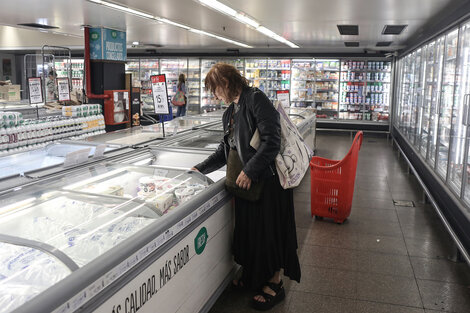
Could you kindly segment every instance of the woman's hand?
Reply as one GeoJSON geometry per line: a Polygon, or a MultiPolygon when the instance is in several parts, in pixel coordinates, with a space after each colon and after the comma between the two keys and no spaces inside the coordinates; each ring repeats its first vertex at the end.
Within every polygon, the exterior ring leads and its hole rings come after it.
{"type": "Polygon", "coordinates": [[[197,168],[193,167],[190,169],[193,171],[200,172],[197,168]]]}
{"type": "Polygon", "coordinates": [[[249,190],[251,186],[251,179],[243,172],[245,171],[241,171],[236,181],[237,186],[238,186],[243,189],[249,190]]]}

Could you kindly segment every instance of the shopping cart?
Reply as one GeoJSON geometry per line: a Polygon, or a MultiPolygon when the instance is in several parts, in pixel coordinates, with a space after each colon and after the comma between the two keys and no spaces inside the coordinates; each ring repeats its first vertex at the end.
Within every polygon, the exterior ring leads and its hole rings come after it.
{"type": "Polygon", "coordinates": [[[356,135],[349,151],[341,161],[327,159],[315,156],[310,160],[311,180],[311,215],[320,218],[325,217],[334,219],[335,222],[342,223],[347,219],[350,214],[353,196],[358,156],[363,137],[363,132],[359,131],[356,135]]]}

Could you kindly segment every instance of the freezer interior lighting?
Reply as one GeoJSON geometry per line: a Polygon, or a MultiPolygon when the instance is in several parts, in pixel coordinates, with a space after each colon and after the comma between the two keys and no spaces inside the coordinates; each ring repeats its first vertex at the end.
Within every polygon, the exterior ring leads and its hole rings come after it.
{"type": "Polygon", "coordinates": [[[243,12],[239,12],[220,2],[216,0],[198,0],[200,3],[217,11],[227,15],[242,23],[251,27],[255,29],[259,32],[275,40],[285,44],[293,48],[299,48],[299,46],[289,41],[283,37],[279,35],[265,27],[255,20],[249,17],[243,12]]]}
{"type": "MultiPolygon", "coordinates": [[[[108,7],[119,11],[135,15],[144,18],[149,19],[160,22],[177,27],[200,34],[208,36],[243,47],[248,48],[252,48],[252,46],[217,35],[206,32],[201,30],[195,29],[183,24],[181,24],[165,18],[154,16],[150,14],[134,9],[128,7],[117,3],[107,1],[99,0],[88,0],[88,1],[108,7]]],[[[248,22],[254,25],[259,25],[253,20],[245,16],[242,17],[248,24],[248,22]]],[[[215,4],[220,10],[226,10],[221,12],[227,13],[232,11],[223,8],[223,7],[230,8],[220,3],[220,7],[215,4]]],[[[217,2],[212,0],[201,0],[208,3],[207,5],[217,2]]],[[[236,11],[231,9],[233,11],[233,15],[237,15],[236,11]]],[[[212,5],[209,6],[213,7],[212,5]]]]}

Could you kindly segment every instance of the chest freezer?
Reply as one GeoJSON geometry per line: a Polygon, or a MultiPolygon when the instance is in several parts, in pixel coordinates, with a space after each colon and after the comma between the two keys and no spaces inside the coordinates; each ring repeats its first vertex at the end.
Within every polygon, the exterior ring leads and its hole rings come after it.
{"type": "Polygon", "coordinates": [[[200,173],[172,169],[118,164],[101,163],[83,168],[24,188],[21,193],[10,192],[0,197],[0,312],[70,312],[85,311],[108,312],[119,306],[129,305],[129,295],[137,292],[141,297],[131,300],[144,312],[153,312],[156,306],[165,308],[165,312],[180,312],[183,306],[188,312],[205,304],[233,270],[230,249],[230,234],[233,226],[230,199],[221,182],[214,184],[200,173]],[[170,294],[179,294],[172,298],[170,294]]]}

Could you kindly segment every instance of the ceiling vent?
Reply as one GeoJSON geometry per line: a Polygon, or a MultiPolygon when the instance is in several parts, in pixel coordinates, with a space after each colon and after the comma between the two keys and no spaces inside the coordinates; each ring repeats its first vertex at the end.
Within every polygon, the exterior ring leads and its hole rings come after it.
{"type": "Polygon", "coordinates": [[[385,25],[384,30],[383,28],[382,34],[387,35],[398,35],[402,33],[403,31],[408,25],[385,25]]]}
{"type": "Polygon", "coordinates": [[[344,42],[345,46],[348,47],[359,47],[359,42],[344,42]]]}
{"type": "Polygon", "coordinates": [[[47,25],[46,24],[32,23],[21,23],[17,25],[23,26],[35,28],[42,29],[58,29],[59,27],[47,25]]]}
{"type": "Polygon", "coordinates": [[[382,42],[377,42],[376,45],[376,47],[387,47],[391,45],[392,43],[392,41],[380,41],[382,42]]]}
{"type": "Polygon", "coordinates": [[[342,35],[358,35],[359,33],[359,29],[358,25],[337,25],[339,32],[342,35]]]}

